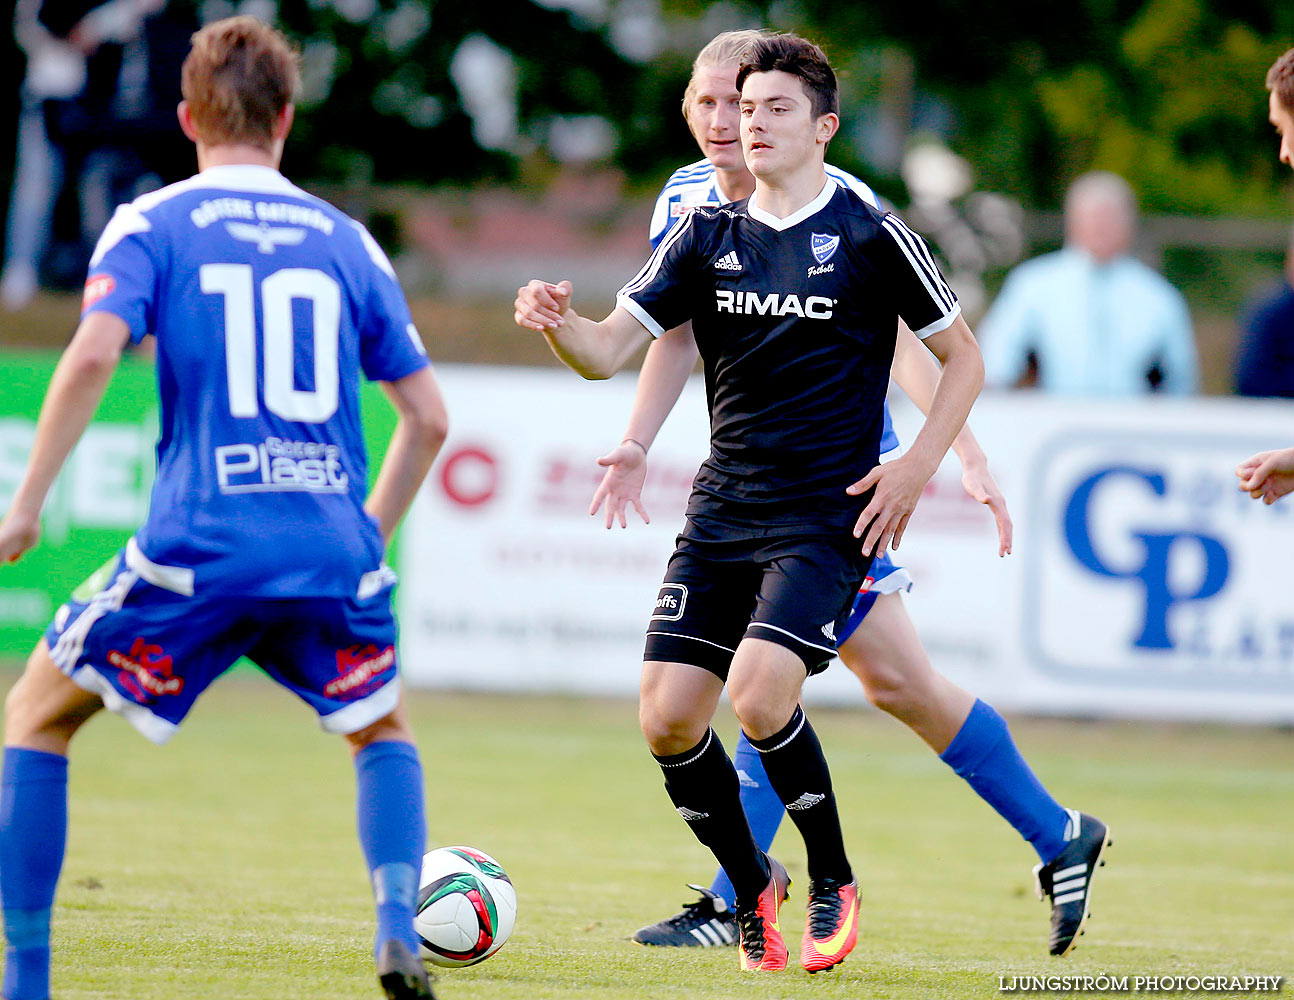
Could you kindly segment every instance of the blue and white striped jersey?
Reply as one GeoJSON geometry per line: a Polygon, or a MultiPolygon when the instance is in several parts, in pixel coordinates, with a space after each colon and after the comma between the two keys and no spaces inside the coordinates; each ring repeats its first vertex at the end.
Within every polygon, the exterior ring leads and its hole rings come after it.
{"type": "MultiPolygon", "coordinates": [[[[716,169],[706,158],[677,169],[668,179],[656,201],[650,223],[649,240],[654,251],[673,225],[695,207],[717,207],[727,202],[718,186],[716,169]]],[[[879,208],[878,199],[870,187],[852,174],[826,163],[825,168],[827,175],[839,185],[854,192],[865,202],[879,208]]],[[[887,402],[883,410],[884,423],[880,448],[881,456],[895,452],[901,445],[892,423],[887,402]]]]}
{"type": "Polygon", "coordinates": [[[355,595],[365,577],[381,567],[384,542],[363,506],[367,490],[367,459],[360,421],[359,379],[397,380],[429,364],[394,272],[382,251],[363,227],[266,166],[218,166],[117,209],[91,259],[83,314],[104,311],[124,319],[135,343],[151,333],[156,338],[160,417],[158,467],[147,520],[134,538],[143,555],[158,565],[176,568],[198,592],[277,598],[355,595]]]}

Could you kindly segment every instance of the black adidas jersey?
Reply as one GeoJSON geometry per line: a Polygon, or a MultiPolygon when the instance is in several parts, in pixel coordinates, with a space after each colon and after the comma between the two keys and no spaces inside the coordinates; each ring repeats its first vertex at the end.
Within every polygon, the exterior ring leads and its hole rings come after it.
{"type": "Polygon", "coordinates": [[[748,199],[720,208],[696,208],[665,238],[637,276],[622,288],[616,300],[656,336],[690,319],[703,362],[711,417],[711,453],[698,472],[688,515],[787,527],[815,525],[835,529],[850,524],[863,504],[843,491],[877,464],[885,399],[899,316],[922,338],[949,327],[961,309],[923,241],[894,216],[869,205],[829,179],[820,196],[792,216],[778,220],[748,199]]]}

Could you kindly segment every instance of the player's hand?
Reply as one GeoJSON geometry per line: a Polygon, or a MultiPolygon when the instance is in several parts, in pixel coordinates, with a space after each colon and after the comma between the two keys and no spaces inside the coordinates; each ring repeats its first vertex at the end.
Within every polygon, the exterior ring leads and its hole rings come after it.
{"type": "Polygon", "coordinates": [[[857,538],[863,538],[862,552],[866,554],[879,555],[891,547],[897,549],[910,518],[925,487],[934,472],[910,452],[895,460],[876,466],[862,479],[848,487],[846,492],[852,495],[859,495],[874,487],[875,492],[856,523],[853,534],[857,538]]]}
{"type": "Polygon", "coordinates": [[[1267,506],[1294,490],[1294,447],[1257,453],[1238,465],[1235,471],[1239,481],[1239,488],[1255,499],[1261,498],[1267,506]]]}
{"type": "Polygon", "coordinates": [[[591,516],[596,515],[605,501],[605,527],[610,530],[615,519],[623,529],[627,526],[627,505],[631,504],[645,524],[650,524],[650,517],[641,500],[641,493],[646,473],[646,453],[636,441],[626,440],[606,455],[596,460],[600,466],[605,466],[607,470],[593,497],[589,512],[591,516]]]}
{"type": "Polygon", "coordinates": [[[562,326],[565,314],[571,303],[572,284],[565,280],[556,284],[534,279],[519,289],[514,305],[514,321],[521,327],[542,332],[562,326]]]}
{"type": "Polygon", "coordinates": [[[11,509],[0,522],[0,563],[12,563],[37,544],[40,536],[40,524],[39,515],[30,515],[11,509]]]}
{"type": "Polygon", "coordinates": [[[999,556],[1003,557],[1012,552],[1013,532],[1013,523],[1008,511],[1005,498],[985,464],[963,466],[962,484],[968,495],[978,503],[988,505],[995,519],[999,544],[999,556]]]}

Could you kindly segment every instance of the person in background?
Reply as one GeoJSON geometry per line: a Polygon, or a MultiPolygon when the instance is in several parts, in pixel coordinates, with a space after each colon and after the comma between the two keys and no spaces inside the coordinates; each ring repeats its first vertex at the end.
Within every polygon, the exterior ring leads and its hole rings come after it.
{"type": "MultiPolygon", "coordinates": [[[[1239,481],[1239,488],[1269,506],[1294,490],[1294,446],[1255,454],[1238,465],[1235,471],[1239,481]]],[[[1269,119],[1279,135],[1278,160],[1294,168],[1294,48],[1290,48],[1269,69],[1266,79],[1266,85],[1269,91],[1269,119]]]]}
{"type": "Polygon", "coordinates": [[[6,310],[17,311],[30,303],[39,285],[39,264],[49,244],[54,207],[63,178],[64,160],[61,149],[55,144],[46,127],[45,104],[48,100],[70,100],[82,92],[86,81],[85,55],[76,45],[50,31],[39,19],[41,0],[18,0],[14,9],[14,35],[28,62],[21,90],[21,102],[3,270],[0,276],[0,302],[6,310]]]}
{"type": "Polygon", "coordinates": [[[1236,392],[1242,396],[1294,398],[1294,231],[1292,229],[1282,282],[1278,287],[1250,306],[1244,318],[1234,366],[1236,392]]]}
{"type": "MultiPolygon", "coordinates": [[[[82,238],[86,254],[106,225],[116,203],[103,167],[82,174],[82,163],[96,159],[96,146],[113,146],[130,138],[122,132],[126,116],[112,113],[132,92],[142,90],[146,74],[134,73],[135,85],[124,55],[129,50],[143,52],[145,21],[165,7],[165,0],[111,0],[107,3],[18,0],[14,14],[14,36],[27,57],[3,272],[0,276],[0,304],[12,312],[27,307],[39,287],[42,261],[52,242],[54,210],[66,175],[81,179],[82,238]]],[[[174,101],[168,91],[167,128],[177,132],[170,118],[174,101]]],[[[169,68],[172,78],[178,78],[179,59],[169,68]]]]}
{"type": "Polygon", "coordinates": [[[1062,250],[1030,260],[1013,270],[980,326],[988,387],[1017,386],[1035,364],[1039,388],[1055,395],[1125,397],[1155,392],[1187,396],[1197,390],[1198,364],[1190,317],[1183,296],[1161,276],[1130,255],[1136,229],[1136,199],[1128,183],[1110,172],[1094,172],[1081,176],[1068,190],[1065,207],[1066,244],[1062,250]]]}

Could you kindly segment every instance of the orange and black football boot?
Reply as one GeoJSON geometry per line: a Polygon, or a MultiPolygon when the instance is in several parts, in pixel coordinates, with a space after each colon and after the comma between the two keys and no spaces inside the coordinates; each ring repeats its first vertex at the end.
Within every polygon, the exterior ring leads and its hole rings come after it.
{"type": "Polygon", "coordinates": [[[739,961],[743,971],[776,971],[786,968],[788,953],[779,925],[779,906],[788,894],[789,878],[784,867],[771,856],[768,860],[771,872],[769,883],[760,894],[755,906],[749,909],[742,906],[739,900],[736,910],[736,917],[739,933],[739,961]]]}
{"type": "Polygon", "coordinates": [[[846,883],[825,877],[810,884],[806,926],[802,942],[801,963],[808,972],[814,973],[835,967],[852,951],[857,941],[858,925],[858,890],[856,880],[846,883]]]}

